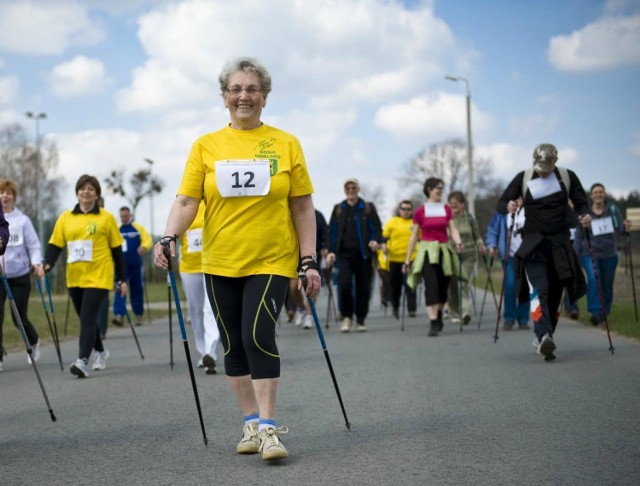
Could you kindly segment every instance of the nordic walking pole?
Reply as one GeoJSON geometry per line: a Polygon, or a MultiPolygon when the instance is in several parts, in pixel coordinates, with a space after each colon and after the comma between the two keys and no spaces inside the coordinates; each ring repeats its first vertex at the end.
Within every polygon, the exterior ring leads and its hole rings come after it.
{"type": "Polygon", "coordinates": [[[20,331],[20,333],[25,344],[27,353],[29,357],[35,373],[51,418],[54,423],[57,420],[51,406],[37,367],[35,359],[33,359],[33,350],[30,344],[20,316],[4,270],[0,264],[0,276],[7,296],[8,296],[10,307],[20,331]]]}
{"type": "Polygon", "coordinates": [[[55,315],[53,302],[51,290],[50,281],[47,274],[45,272],[45,287],[47,291],[50,310],[52,319],[53,327],[55,333],[55,337],[59,351],[60,347],[59,340],[59,335],[55,315]]]}
{"type": "Polygon", "coordinates": [[[328,267],[326,277],[327,285],[329,293],[327,319],[325,324],[325,328],[329,330],[329,309],[333,309],[333,315],[336,325],[339,321],[335,298],[333,291],[332,272],[332,267],[328,267]]]}
{"type": "Polygon", "coordinates": [[[609,345],[609,350],[613,356],[614,353],[614,347],[612,343],[607,317],[606,304],[603,294],[597,267],[596,259],[592,248],[590,230],[589,228],[583,228],[592,265],[592,269],[596,283],[599,298],[600,302],[602,315],[604,319],[609,345]]]}
{"type": "Polygon", "coordinates": [[[70,299],[70,294],[68,294],[67,302],[66,307],[65,316],[65,320],[64,335],[66,338],[67,334],[67,331],[69,319],[70,299]]]}
{"type": "Polygon", "coordinates": [[[477,326],[479,330],[481,324],[485,305],[488,292],[490,285],[497,310],[497,301],[491,278],[491,272],[493,265],[494,257],[492,256],[490,257],[490,261],[491,262],[487,263],[486,257],[487,256],[483,255],[483,259],[487,272],[487,281],[485,285],[483,298],[481,306],[479,318],[477,326]]]}
{"type": "Polygon", "coordinates": [[[463,333],[463,324],[464,320],[463,315],[463,289],[462,266],[462,257],[459,252],[457,255],[459,266],[458,286],[459,294],[459,306],[460,326],[459,330],[463,333]]]}
{"type": "Polygon", "coordinates": [[[147,281],[143,282],[144,293],[144,297],[146,302],[146,311],[149,325],[153,324],[152,323],[150,307],[150,303],[148,295],[147,282],[145,282],[147,281]]]}
{"type": "MultiPolygon", "coordinates": [[[[340,405],[347,429],[350,430],[350,423],[348,420],[340,392],[334,372],[324,338],[322,330],[313,300],[310,297],[308,300],[318,334],[324,354],[340,405]]],[[[305,288],[306,278],[300,276],[303,283],[301,291],[305,288]]]]}
{"type": "Polygon", "coordinates": [[[49,312],[45,303],[44,297],[40,280],[37,276],[35,279],[37,289],[41,298],[41,300],[45,313],[51,335],[58,358],[60,366],[61,371],[64,371],[60,350],[57,333],[57,329],[54,333],[54,328],[50,317],[49,312]]]}
{"type": "Polygon", "coordinates": [[[502,306],[505,288],[506,275],[508,260],[509,256],[508,255],[515,222],[515,213],[511,213],[511,222],[508,231],[504,259],[504,263],[502,283],[499,301],[498,310],[496,321],[496,326],[494,338],[494,344],[499,339],[498,335],[500,319],[501,317],[502,306]]]}
{"type": "Polygon", "coordinates": [[[144,360],[144,356],[142,352],[136,332],[128,311],[125,305],[125,314],[130,327],[137,346],[141,359],[144,360]]]}
{"type": "Polygon", "coordinates": [[[401,331],[404,331],[405,318],[406,296],[406,291],[404,279],[404,275],[403,274],[402,291],[402,295],[401,304],[402,308],[401,319],[401,331]]]}
{"type": "Polygon", "coordinates": [[[161,239],[161,243],[163,247],[163,252],[168,262],[168,273],[177,313],[178,317],[178,321],[184,346],[185,353],[192,385],[202,433],[205,446],[208,446],[208,441],[203,420],[199,397],[193,368],[183,316],[174,273],[172,269],[172,262],[169,247],[169,243],[161,239]]]}
{"type": "Polygon", "coordinates": [[[167,294],[168,310],[169,332],[170,359],[170,366],[173,371],[174,364],[173,341],[172,318],[171,293],[171,285],[169,277],[167,277],[167,294]]]}
{"type": "Polygon", "coordinates": [[[628,256],[632,289],[636,322],[638,322],[638,310],[636,293],[634,276],[632,255],[631,240],[630,233],[626,230],[627,242],[627,252],[628,256]]]}

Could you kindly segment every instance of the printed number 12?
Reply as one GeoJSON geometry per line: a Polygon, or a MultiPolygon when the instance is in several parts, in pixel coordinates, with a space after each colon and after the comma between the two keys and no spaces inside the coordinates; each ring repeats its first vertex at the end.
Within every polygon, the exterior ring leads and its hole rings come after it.
{"type": "Polygon", "coordinates": [[[236,188],[247,187],[245,188],[255,187],[255,184],[251,183],[255,176],[254,172],[248,171],[242,175],[247,176],[247,178],[243,185],[240,182],[239,172],[231,173],[235,180],[235,182],[232,186],[232,188],[236,188]]]}

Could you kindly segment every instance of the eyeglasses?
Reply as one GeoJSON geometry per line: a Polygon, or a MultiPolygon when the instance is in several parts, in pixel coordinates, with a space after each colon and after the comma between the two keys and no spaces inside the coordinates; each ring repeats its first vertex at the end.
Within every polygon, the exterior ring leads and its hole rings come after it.
{"type": "Polygon", "coordinates": [[[245,91],[248,95],[253,96],[263,91],[260,87],[254,85],[244,88],[237,86],[233,86],[226,88],[226,92],[232,95],[238,95],[245,91]]]}
{"type": "Polygon", "coordinates": [[[444,190],[444,185],[437,185],[439,186],[435,186],[434,189],[439,190],[444,190]]]}
{"type": "Polygon", "coordinates": [[[403,211],[410,211],[413,209],[410,207],[400,207],[399,209],[403,211]]]}

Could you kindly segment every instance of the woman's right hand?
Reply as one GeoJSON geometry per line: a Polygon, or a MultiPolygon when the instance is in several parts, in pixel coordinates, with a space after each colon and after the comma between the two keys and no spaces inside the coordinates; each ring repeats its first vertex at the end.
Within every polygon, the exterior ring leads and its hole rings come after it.
{"type": "Polygon", "coordinates": [[[409,271],[410,267],[410,263],[408,263],[404,262],[402,266],[402,272],[403,274],[407,274],[409,271]]]}
{"type": "MultiPolygon", "coordinates": [[[[169,263],[167,258],[164,252],[165,250],[165,244],[161,243],[159,240],[153,247],[154,259],[154,263],[158,268],[168,269],[169,263]]],[[[168,244],[169,252],[171,257],[175,257],[175,241],[170,240],[168,244]]]]}

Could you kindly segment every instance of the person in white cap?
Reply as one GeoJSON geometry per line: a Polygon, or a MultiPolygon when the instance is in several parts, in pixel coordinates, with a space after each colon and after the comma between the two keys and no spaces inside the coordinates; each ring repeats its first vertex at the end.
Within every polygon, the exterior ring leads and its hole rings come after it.
{"type": "Polygon", "coordinates": [[[573,171],[555,166],[559,156],[556,147],[550,144],[540,144],[533,151],[533,167],[517,174],[507,187],[497,204],[497,212],[515,214],[518,208],[516,201],[519,196],[523,198],[526,218],[522,232],[522,242],[515,256],[516,278],[521,300],[525,300],[527,286],[523,284],[525,275],[529,285],[529,298],[536,339],[534,343],[539,354],[543,355],[546,361],[554,360],[556,345],[553,339],[559,316],[559,307],[564,287],[568,292],[573,303],[586,293],[586,284],[578,259],[571,245],[569,229],[578,222],[584,226],[590,225],[591,221],[587,197],[579,179],[573,171]],[[574,204],[573,210],[569,205],[569,198],[574,204]]]}
{"type": "Polygon", "coordinates": [[[382,226],[374,204],[359,197],[360,186],[356,178],[348,178],[344,183],[345,200],[334,206],[329,223],[329,252],[326,263],[332,264],[337,258],[339,295],[339,306],[342,317],[341,332],[349,332],[352,325],[354,311],[357,323],[355,331],[362,332],[366,331],[365,320],[368,314],[373,266],[372,258],[382,241],[382,226]],[[355,306],[353,300],[352,283],[355,277],[355,306]]]}

